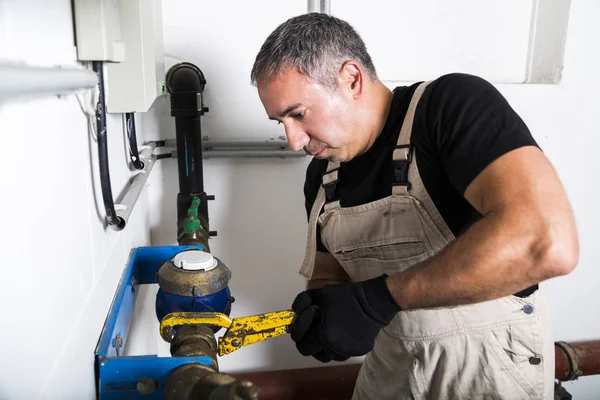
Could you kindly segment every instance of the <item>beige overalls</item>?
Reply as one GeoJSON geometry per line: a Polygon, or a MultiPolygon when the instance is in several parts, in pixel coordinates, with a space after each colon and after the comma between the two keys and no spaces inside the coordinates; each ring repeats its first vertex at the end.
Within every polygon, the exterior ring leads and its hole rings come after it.
{"type": "MultiPolygon", "coordinates": [[[[399,312],[389,326],[381,330],[376,339],[374,349],[366,355],[356,383],[353,400],[388,399],[553,399],[554,351],[544,293],[541,288],[526,298],[511,296],[472,305],[404,311],[399,312]]],[[[406,114],[393,157],[397,172],[391,196],[356,207],[342,208],[334,195],[340,163],[329,163],[310,215],[307,251],[300,273],[310,279],[313,272],[316,247],[316,223],[320,224],[322,243],[344,268],[353,281],[361,281],[384,274],[394,275],[430,258],[455,239],[426,191],[419,175],[415,150],[409,147],[411,131],[418,102],[429,82],[425,82],[416,89],[406,114]]]]}

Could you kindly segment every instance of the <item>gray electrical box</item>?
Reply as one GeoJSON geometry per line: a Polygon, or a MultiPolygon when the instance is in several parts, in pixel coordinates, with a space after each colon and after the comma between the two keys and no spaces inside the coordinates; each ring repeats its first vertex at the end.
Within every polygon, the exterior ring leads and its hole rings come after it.
{"type": "Polygon", "coordinates": [[[137,112],[145,112],[151,107],[157,96],[164,93],[164,57],[161,0],[119,0],[119,7],[121,22],[121,36],[127,50],[125,60],[119,63],[112,63],[107,65],[106,81],[108,86],[107,95],[107,112],[112,113],[137,112]]]}
{"type": "Polygon", "coordinates": [[[78,56],[80,61],[106,61],[105,83],[107,87],[106,94],[106,107],[108,113],[146,112],[152,105],[156,98],[164,92],[164,60],[161,0],[74,0],[78,56]]]}
{"type": "Polygon", "coordinates": [[[121,25],[120,21],[118,0],[74,0],[73,4],[74,8],[75,26],[78,59],[81,61],[96,61],[119,62],[124,60],[125,54],[125,46],[121,39],[121,25]]]}

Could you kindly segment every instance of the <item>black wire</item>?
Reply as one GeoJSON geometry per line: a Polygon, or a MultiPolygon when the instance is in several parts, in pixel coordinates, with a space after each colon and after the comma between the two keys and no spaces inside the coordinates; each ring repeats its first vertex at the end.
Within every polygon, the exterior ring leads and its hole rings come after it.
{"type": "Polygon", "coordinates": [[[139,155],[137,143],[135,123],[134,113],[125,113],[126,123],[126,128],[127,134],[129,141],[129,148],[130,158],[133,165],[135,169],[140,170],[144,169],[144,163],[140,160],[139,155]]]}
{"type": "Polygon", "coordinates": [[[95,61],[93,64],[93,70],[98,74],[99,93],[98,102],[96,108],[97,142],[102,195],[108,224],[116,230],[122,230],[125,226],[125,221],[121,218],[117,216],[112,195],[112,191],[110,179],[108,156],[105,100],[104,85],[103,66],[102,62],[95,61]]]}

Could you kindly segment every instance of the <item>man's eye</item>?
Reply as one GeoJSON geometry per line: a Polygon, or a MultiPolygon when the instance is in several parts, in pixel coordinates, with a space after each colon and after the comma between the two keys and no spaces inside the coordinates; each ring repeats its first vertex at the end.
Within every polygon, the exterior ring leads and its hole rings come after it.
{"type": "Polygon", "coordinates": [[[302,119],[304,116],[304,111],[301,112],[293,115],[292,114],[293,118],[298,119],[302,119]]]}

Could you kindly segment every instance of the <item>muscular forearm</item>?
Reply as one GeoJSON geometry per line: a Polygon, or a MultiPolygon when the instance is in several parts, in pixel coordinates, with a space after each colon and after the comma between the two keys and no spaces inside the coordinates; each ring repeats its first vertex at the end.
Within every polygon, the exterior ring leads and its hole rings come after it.
{"type": "MultiPolygon", "coordinates": [[[[564,237],[565,243],[560,242],[561,225],[552,220],[545,223],[517,212],[498,213],[489,214],[433,258],[387,280],[388,288],[402,309],[424,308],[475,303],[505,296],[552,277],[568,273],[572,263],[572,252],[569,248],[569,237],[564,237]]],[[[572,234],[568,228],[564,235],[572,234]]]]}

